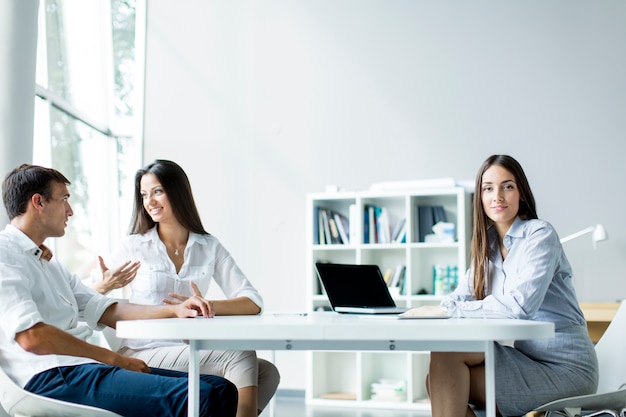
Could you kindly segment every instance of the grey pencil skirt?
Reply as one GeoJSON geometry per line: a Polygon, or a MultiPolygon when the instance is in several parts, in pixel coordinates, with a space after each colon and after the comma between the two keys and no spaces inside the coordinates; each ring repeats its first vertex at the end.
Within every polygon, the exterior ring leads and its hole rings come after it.
{"type": "Polygon", "coordinates": [[[594,346],[589,338],[586,326],[572,326],[556,331],[554,339],[516,341],[513,347],[495,343],[496,401],[500,413],[504,416],[521,416],[547,402],[571,396],[595,393],[598,385],[598,366],[594,346]]]}

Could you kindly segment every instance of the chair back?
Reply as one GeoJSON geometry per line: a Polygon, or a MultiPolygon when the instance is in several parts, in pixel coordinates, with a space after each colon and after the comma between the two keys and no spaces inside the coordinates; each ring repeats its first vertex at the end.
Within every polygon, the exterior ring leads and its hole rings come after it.
{"type": "Polygon", "coordinates": [[[117,352],[120,348],[122,344],[122,339],[119,339],[116,335],[116,330],[107,326],[101,332],[108,346],[112,351],[117,352]]]}
{"type": "Polygon", "coordinates": [[[626,381],[626,300],[622,300],[621,304],[613,319],[600,339],[595,346],[599,364],[599,380],[598,393],[613,391],[618,390],[626,381]]]}
{"type": "Polygon", "coordinates": [[[87,416],[94,417],[122,417],[115,413],[107,410],[88,406],[66,402],[38,395],[25,390],[18,385],[0,367],[0,403],[5,412],[4,414],[0,408],[0,416],[23,417],[83,417],[87,416]]]}
{"type": "MultiPolygon", "coordinates": [[[[116,336],[116,330],[107,326],[101,331],[101,333],[110,349],[115,352],[119,350],[122,344],[122,340],[116,336]]],[[[129,303],[128,299],[120,298],[114,298],[119,303],[129,303]]]]}

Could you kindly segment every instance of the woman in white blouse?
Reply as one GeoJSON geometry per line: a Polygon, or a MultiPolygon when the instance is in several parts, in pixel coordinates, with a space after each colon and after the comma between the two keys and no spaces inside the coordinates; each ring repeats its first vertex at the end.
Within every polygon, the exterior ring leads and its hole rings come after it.
{"type": "MultiPolygon", "coordinates": [[[[449,317],[526,319],[553,322],[555,326],[555,338],[547,340],[516,341],[512,347],[495,343],[496,403],[498,412],[503,415],[517,416],[525,414],[543,403],[570,396],[595,393],[597,387],[598,367],[594,347],[588,335],[585,319],[580,309],[572,282],[572,271],[555,230],[549,223],[537,217],[534,198],[522,167],[515,159],[507,155],[492,155],[483,163],[476,176],[474,200],[474,227],[472,241],[472,266],[454,292],[447,296],[434,309],[449,317]]],[[[432,352],[427,387],[431,400],[433,417],[474,416],[473,407],[485,407],[484,353],[432,352]]],[[[418,315],[430,308],[418,308],[408,313],[418,315]]]]}
{"type": "MultiPolygon", "coordinates": [[[[104,293],[130,282],[130,302],[148,304],[175,303],[192,295],[207,294],[210,282],[214,280],[228,299],[208,301],[211,307],[210,315],[258,315],[263,309],[262,298],[217,238],[205,231],[196,207],[187,175],[178,164],[165,160],[156,160],[136,173],[133,217],[129,235],[121,243],[118,249],[105,261],[100,259],[101,267],[127,265],[126,271],[138,264],[137,276],[132,279],[132,275],[113,274],[110,282],[99,281],[93,285],[96,290],[104,293]]],[[[273,364],[257,357],[255,351],[200,351],[201,373],[223,376],[235,384],[239,393],[237,417],[251,417],[259,415],[276,391],[279,381],[279,372],[273,364]]],[[[150,366],[186,371],[188,367],[188,346],[181,341],[125,339],[118,353],[142,359],[150,366]]]]}

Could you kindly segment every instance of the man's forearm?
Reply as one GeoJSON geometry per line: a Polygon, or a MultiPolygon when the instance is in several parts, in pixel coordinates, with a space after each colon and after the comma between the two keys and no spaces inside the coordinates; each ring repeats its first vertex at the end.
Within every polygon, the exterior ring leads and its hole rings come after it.
{"type": "Polygon", "coordinates": [[[53,354],[89,358],[104,363],[113,364],[116,360],[117,354],[107,349],[92,344],[75,337],[68,333],[56,327],[42,323],[38,323],[29,329],[16,334],[15,340],[23,349],[29,352],[40,355],[53,354]]]}
{"type": "Polygon", "coordinates": [[[146,363],[142,360],[122,355],[105,348],[91,344],[73,336],[53,326],[39,323],[27,330],[16,334],[15,340],[23,349],[29,352],[40,355],[53,354],[87,358],[102,363],[123,368],[129,370],[139,372],[151,372],[146,363]]]}

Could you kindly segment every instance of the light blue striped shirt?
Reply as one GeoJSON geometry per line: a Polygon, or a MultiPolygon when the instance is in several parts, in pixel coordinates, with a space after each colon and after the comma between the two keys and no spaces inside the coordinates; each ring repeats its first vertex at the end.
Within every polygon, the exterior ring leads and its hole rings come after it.
{"type": "Polygon", "coordinates": [[[462,277],[456,290],[443,299],[441,305],[447,309],[447,314],[452,317],[481,318],[508,318],[525,319],[554,322],[556,330],[573,325],[585,325],[584,317],[579,307],[572,280],[572,270],[561,245],[558,235],[550,223],[539,219],[522,220],[518,216],[504,237],[504,245],[509,253],[503,262],[495,228],[490,228],[488,232],[491,251],[489,266],[491,273],[490,283],[486,285],[486,297],[482,300],[476,300],[473,296],[473,274],[471,270],[462,277]]]}

